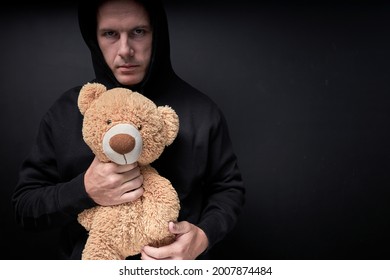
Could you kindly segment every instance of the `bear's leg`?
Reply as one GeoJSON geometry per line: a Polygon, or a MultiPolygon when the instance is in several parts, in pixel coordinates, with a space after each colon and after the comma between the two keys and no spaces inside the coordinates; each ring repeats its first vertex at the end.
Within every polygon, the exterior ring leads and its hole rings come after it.
{"type": "Polygon", "coordinates": [[[124,260],[126,256],[123,256],[118,248],[116,248],[110,244],[110,239],[106,240],[99,234],[91,234],[91,231],[88,239],[83,250],[82,257],[83,260],[124,260]]]}

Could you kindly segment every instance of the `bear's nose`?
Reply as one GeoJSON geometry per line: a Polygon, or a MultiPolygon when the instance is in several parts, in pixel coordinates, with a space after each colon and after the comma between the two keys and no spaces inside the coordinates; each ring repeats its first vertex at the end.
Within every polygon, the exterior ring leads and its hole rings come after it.
{"type": "Polygon", "coordinates": [[[109,144],[112,149],[113,150],[118,153],[123,155],[128,153],[132,151],[134,149],[135,145],[135,138],[128,134],[118,134],[113,136],[109,139],[109,144]]]}

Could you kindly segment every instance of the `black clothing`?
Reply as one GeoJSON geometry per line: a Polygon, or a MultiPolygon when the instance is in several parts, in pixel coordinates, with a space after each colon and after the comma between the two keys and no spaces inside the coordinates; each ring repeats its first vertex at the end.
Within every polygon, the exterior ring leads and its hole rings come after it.
{"type": "MultiPolygon", "coordinates": [[[[153,25],[153,47],[152,62],[144,81],[131,89],[139,91],[159,105],[168,105],[174,109],[179,116],[180,124],[179,134],[173,143],[167,147],[160,158],[151,164],[161,175],[169,179],[177,191],[181,202],[181,210],[178,220],[185,220],[194,224],[203,229],[209,240],[209,249],[223,238],[234,227],[244,202],[244,188],[236,157],[233,151],[225,119],[215,103],[206,96],[179,78],[172,69],[170,61],[168,29],[164,10],[158,1],[146,1],[153,25]]],[[[78,213],[97,204],[86,193],[84,182],[84,175],[94,156],[82,137],[82,117],[76,104],[81,85],[68,90],[55,102],[42,119],[35,145],[22,166],[18,183],[13,196],[13,201],[17,221],[25,228],[50,228],[63,227],[62,253],[64,258],[79,259],[87,237],[87,232],[76,220],[78,213]]],[[[93,11],[88,3],[89,10],[80,7],[79,18],[82,35],[90,49],[96,76],[95,81],[105,84],[109,88],[120,86],[106,64],[96,42],[94,17],[85,13],[93,11]]]]}

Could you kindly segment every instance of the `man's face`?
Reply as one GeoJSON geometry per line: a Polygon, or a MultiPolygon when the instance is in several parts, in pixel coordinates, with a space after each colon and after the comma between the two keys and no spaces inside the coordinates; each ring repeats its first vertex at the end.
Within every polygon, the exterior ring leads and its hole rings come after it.
{"type": "Polygon", "coordinates": [[[148,69],[150,63],[152,51],[152,35],[153,31],[150,22],[148,14],[143,6],[133,1],[124,1],[117,0],[105,2],[98,10],[97,15],[97,40],[106,62],[119,82],[124,85],[129,86],[136,85],[142,81],[148,69]]]}

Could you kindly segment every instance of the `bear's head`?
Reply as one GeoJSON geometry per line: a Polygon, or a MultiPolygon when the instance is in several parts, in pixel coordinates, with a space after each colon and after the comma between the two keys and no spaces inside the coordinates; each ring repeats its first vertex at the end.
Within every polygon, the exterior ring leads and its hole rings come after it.
{"type": "Polygon", "coordinates": [[[112,161],[118,164],[129,164],[137,161],[141,165],[145,165],[149,164],[158,158],[162,153],[165,147],[171,144],[176,137],[179,129],[179,120],[177,115],[173,109],[167,106],[158,106],[143,95],[125,88],[115,88],[108,90],[104,85],[97,83],[88,83],[82,87],[79,94],[78,105],[81,113],[84,117],[82,131],[84,140],[101,162],[107,162],[112,161]]]}

